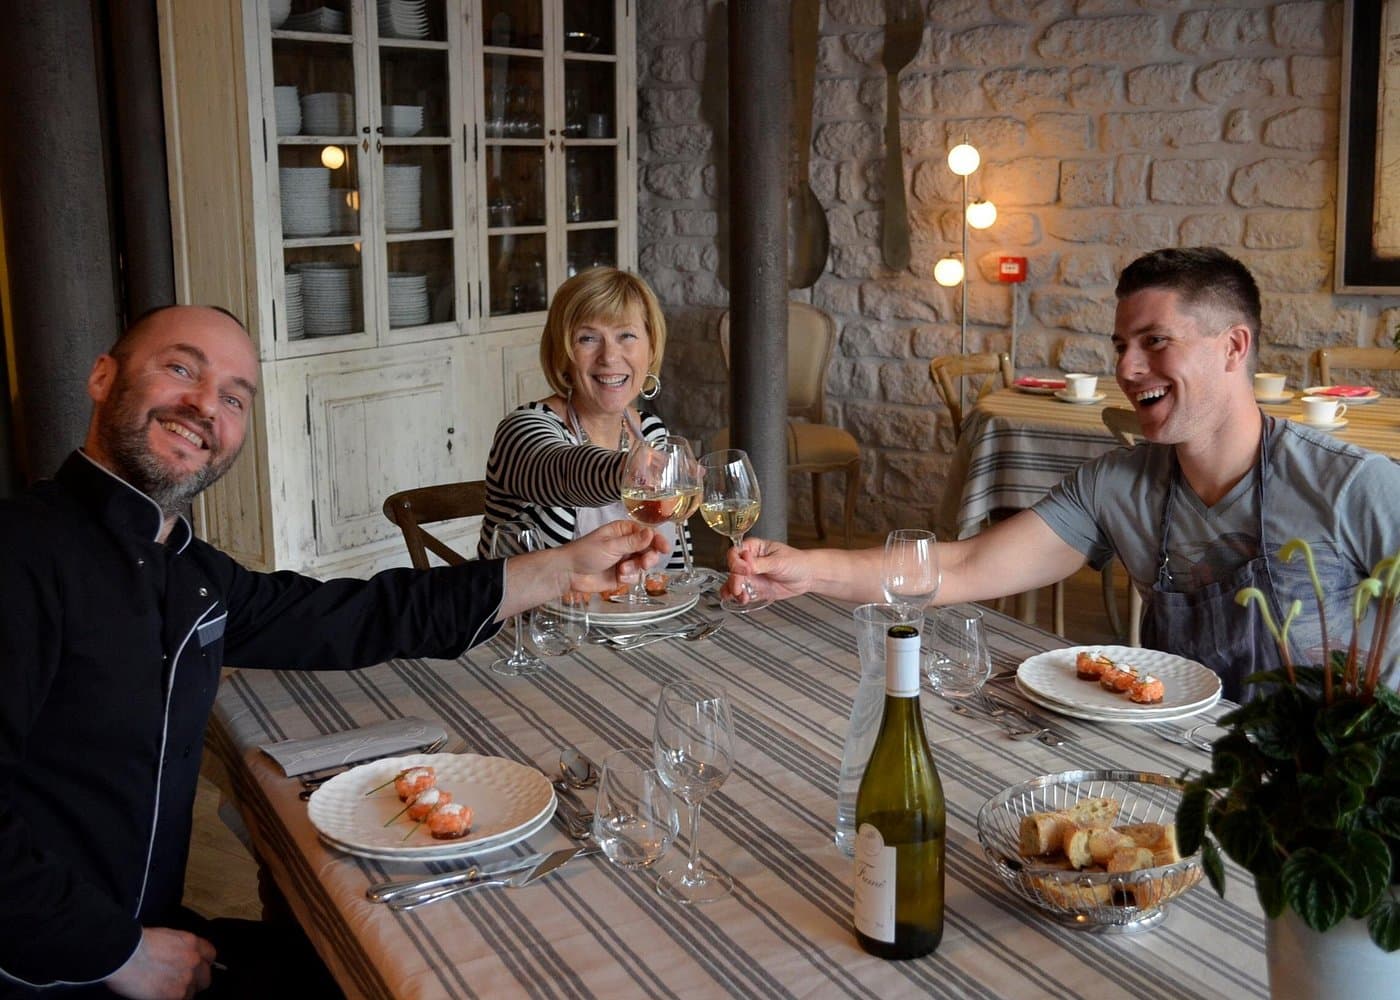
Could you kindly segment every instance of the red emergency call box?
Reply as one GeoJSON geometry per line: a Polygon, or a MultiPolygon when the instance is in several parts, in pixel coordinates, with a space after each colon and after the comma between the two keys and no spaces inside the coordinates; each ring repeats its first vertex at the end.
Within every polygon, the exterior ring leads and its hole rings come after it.
{"type": "Polygon", "coordinates": [[[998,281],[1005,283],[1018,283],[1026,281],[1027,271],[1027,258],[1003,256],[999,258],[998,275],[998,281]]]}

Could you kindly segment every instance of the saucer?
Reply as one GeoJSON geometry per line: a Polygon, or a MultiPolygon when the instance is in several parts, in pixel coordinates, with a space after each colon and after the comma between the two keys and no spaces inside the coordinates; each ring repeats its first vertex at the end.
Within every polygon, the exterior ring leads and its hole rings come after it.
{"type": "Polygon", "coordinates": [[[1097,392],[1091,396],[1087,397],[1077,397],[1070,395],[1067,389],[1054,392],[1054,397],[1063,402],[1082,405],[1093,404],[1101,402],[1106,398],[1105,392],[1097,392]]]}
{"type": "Polygon", "coordinates": [[[1347,419],[1343,418],[1336,421],[1319,423],[1309,421],[1300,417],[1297,421],[1307,426],[1318,430],[1331,431],[1341,430],[1346,427],[1349,422],[1347,419]]]}
{"type": "Polygon", "coordinates": [[[1290,401],[1295,397],[1296,393],[1290,390],[1286,390],[1283,394],[1276,396],[1261,396],[1256,394],[1254,397],[1257,403],[1264,405],[1285,403],[1290,401]]]}

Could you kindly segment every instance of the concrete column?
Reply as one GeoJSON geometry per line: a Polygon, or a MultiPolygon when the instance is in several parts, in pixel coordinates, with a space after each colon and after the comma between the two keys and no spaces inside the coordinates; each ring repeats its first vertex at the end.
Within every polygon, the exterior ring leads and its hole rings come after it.
{"type": "Polygon", "coordinates": [[[729,0],[729,189],[731,193],[730,242],[731,427],[734,446],[748,451],[763,490],[763,511],[753,534],[786,541],[788,529],[786,426],[787,398],[787,189],[791,121],[789,4],[778,0],[729,0]]]}
{"type": "Polygon", "coordinates": [[[85,436],[90,408],[85,386],[92,360],[116,338],[120,325],[111,242],[94,21],[88,0],[49,0],[8,6],[0,40],[0,135],[5,136],[0,158],[0,187],[15,346],[16,426],[20,450],[18,465],[27,480],[49,475],[85,436]]]}

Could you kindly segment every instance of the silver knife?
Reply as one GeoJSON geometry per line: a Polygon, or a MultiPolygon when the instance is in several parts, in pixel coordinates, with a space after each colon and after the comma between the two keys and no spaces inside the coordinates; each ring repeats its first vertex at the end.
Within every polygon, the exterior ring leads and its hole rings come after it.
{"type": "Polygon", "coordinates": [[[482,879],[431,891],[407,898],[400,896],[387,903],[388,908],[397,912],[406,911],[482,887],[503,886],[509,888],[523,888],[561,867],[576,857],[595,854],[602,849],[596,846],[586,848],[565,848],[552,852],[530,870],[516,873],[512,875],[482,879]]]}
{"type": "Polygon", "coordinates": [[[370,902],[383,902],[409,895],[419,895],[426,892],[485,878],[511,874],[533,868],[548,858],[550,854],[542,852],[524,856],[507,858],[484,864],[471,860],[467,868],[433,877],[383,882],[367,887],[365,895],[370,902]]]}

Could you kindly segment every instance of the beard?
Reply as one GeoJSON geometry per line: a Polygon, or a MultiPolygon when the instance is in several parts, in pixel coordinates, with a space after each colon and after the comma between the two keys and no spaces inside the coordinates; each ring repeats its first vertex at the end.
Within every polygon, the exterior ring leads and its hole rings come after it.
{"type": "Polygon", "coordinates": [[[151,424],[164,420],[181,420],[195,424],[204,430],[206,439],[213,440],[213,425],[192,407],[178,406],[141,411],[124,377],[119,375],[107,404],[108,414],[99,424],[98,438],[116,473],[154,501],[167,518],[180,514],[197,495],[222,477],[238,456],[239,450],[226,454],[220,449],[213,450],[207,465],[189,472],[180,472],[168,467],[151,451],[148,434],[151,424]]]}

